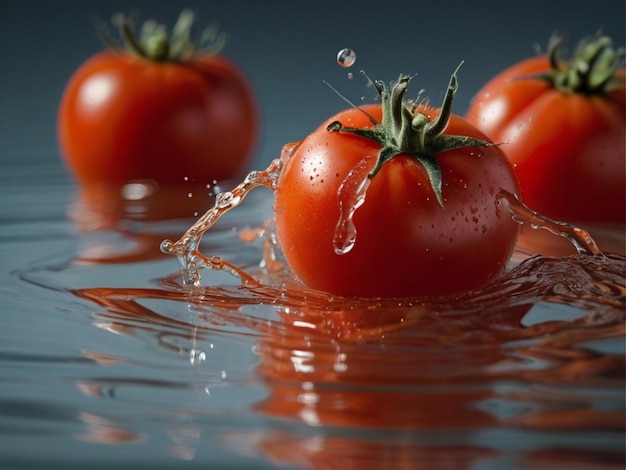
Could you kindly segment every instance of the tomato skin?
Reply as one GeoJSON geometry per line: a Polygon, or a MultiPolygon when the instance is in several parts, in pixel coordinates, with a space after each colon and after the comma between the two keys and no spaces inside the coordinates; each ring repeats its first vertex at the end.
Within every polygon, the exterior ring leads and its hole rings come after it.
{"type": "Polygon", "coordinates": [[[207,182],[240,176],[247,168],[260,130],[256,100],[246,79],[234,65],[221,56],[214,56],[182,62],[154,62],[121,52],[103,51],[87,60],[73,75],[64,91],[58,115],[58,134],[61,151],[68,166],[80,182],[121,185],[131,180],[153,179],[161,184],[182,183],[185,178],[207,182]]]}
{"type": "Polygon", "coordinates": [[[523,61],[504,71],[483,87],[473,100],[466,116],[467,120],[481,130],[495,142],[501,142],[502,150],[513,165],[520,182],[524,202],[533,209],[554,219],[583,224],[624,224],[626,216],[625,127],[625,89],[622,85],[608,92],[587,95],[580,93],[567,93],[554,88],[549,82],[531,77],[550,71],[550,63],[547,57],[537,57],[523,61]]]}
{"type": "MultiPolygon", "coordinates": [[[[357,231],[356,242],[352,250],[342,255],[336,254],[333,247],[333,235],[339,218],[338,189],[350,171],[367,155],[376,155],[381,148],[377,143],[357,136],[330,132],[325,127],[336,119],[351,127],[372,127],[372,123],[357,109],[348,109],[329,119],[300,143],[284,164],[275,195],[275,218],[277,238],[290,268],[299,279],[310,287],[335,294],[360,297],[403,297],[447,295],[481,287],[504,270],[514,248],[519,228],[505,208],[499,205],[497,195],[501,188],[514,193],[520,192],[513,171],[497,146],[476,149],[471,147],[444,152],[436,156],[442,169],[444,210],[439,204],[423,166],[408,155],[399,155],[384,164],[371,181],[365,201],[355,212],[354,221],[357,231]]],[[[485,136],[457,116],[452,116],[445,133],[467,135],[486,140],[485,136]]],[[[381,120],[381,105],[370,105],[361,107],[376,119],[381,120]]],[[[439,111],[429,107],[424,113],[435,117],[439,111]]]]}

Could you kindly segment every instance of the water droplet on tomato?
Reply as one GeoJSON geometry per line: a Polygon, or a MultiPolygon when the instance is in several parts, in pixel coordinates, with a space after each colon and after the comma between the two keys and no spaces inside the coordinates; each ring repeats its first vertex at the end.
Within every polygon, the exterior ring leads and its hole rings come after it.
{"type": "Polygon", "coordinates": [[[354,50],[348,48],[344,48],[338,52],[337,57],[337,61],[340,66],[345,67],[350,67],[355,64],[356,58],[356,54],[354,50]]]}
{"type": "Polygon", "coordinates": [[[299,143],[300,142],[291,142],[284,145],[281,151],[280,161],[283,163],[287,162],[287,161],[293,154],[297,148],[299,143]]]}
{"type": "Polygon", "coordinates": [[[348,174],[340,186],[338,192],[338,200],[340,212],[340,216],[334,232],[333,240],[334,250],[336,254],[341,255],[348,253],[354,246],[356,242],[356,228],[353,221],[353,216],[355,212],[365,201],[366,193],[370,183],[369,173],[374,168],[377,159],[376,156],[368,156],[359,162],[348,174]]]}

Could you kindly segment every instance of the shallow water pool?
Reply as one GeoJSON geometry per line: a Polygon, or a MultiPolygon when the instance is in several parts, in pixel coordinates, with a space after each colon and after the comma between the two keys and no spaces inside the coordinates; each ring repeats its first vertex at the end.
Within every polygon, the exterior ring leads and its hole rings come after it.
{"type": "MultiPolygon", "coordinates": [[[[246,268],[262,285],[243,288],[237,280],[221,272],[204,271],[201,286],[182,285],[175,258],[160,253],[159,244],[165,238],[177,239],[190,225],[198,208],[189,208],[188,219],[151,220],[141,198],[122,201],[91,197],[77,190],[60,163],[7,165],[0,169],[1,276],[0,299],[0,465],[4,468],[199,468],[449,468],[462,469],[539,468],[595,469],[624,468],[624,258],[560,253],[555,257],[538,256],[527,248],[518,251],[506,275],[481,292],[452,300],[347,301],[302,288],[286,273],[259,267],[264,240],[242,241],[242,231],[260,226],[271,213],[271,193],[261,188],[203,237],[203,250],[246,268]]],[[[198,191],[193,196],[201,209],[213,203],[198,191]]]]}

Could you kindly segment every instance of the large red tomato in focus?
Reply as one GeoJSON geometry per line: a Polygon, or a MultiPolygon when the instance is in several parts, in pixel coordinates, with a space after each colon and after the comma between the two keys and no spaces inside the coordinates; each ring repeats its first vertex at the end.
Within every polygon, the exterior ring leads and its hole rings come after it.
{"type": "MultiPolygon", "coordinates": [[[[348,175],[365,157],[377,155],[382,146],[377,142],[352,134],[326,130],[329,123],[339,121],[346,127],[366,129],[375,127],[362,110],[380,122],[385,120],[382,105],[370,105],[357,109],[348,109],[329,119],[297,145],[285,162],[275,195],[275,217],[277,237],[288,264],[295,275],[309,287],[340,295],[364,297],[403,297],[448,295],[481,287],[504,270],[516,243],[518,226],[506,208],[499,203],[498,194],[502,188],[516,195],[519,191],[513,169],[497,146],[457,148],[433,155],[441,168],[443,208],[439,203],[424,166],[407,154],[400,154],[386,162],[372,178],[363,204],[355,211],[356,242],[349,252],[340,255],[335,252],[333,238],[340,215],[338,204],[338,190],[348,175]]],[[[485,136],[458,116],[451,115],[444,133],[486,140],[485,136]]],[[[439,115],[439,109],[419,107],[414,113],[421,113],[431,121],[439,115]]]]}
{"type": "Polygon", "coordinates": [[[153,179],[162,184],[196,181],[207,183],[239,176],[246,171],[259,133],[259,116],[256,99],[247,79],[234,64],[218,54],[180,59],[153,60],[125,50],[101,52],[89,59],[75,72],[64,91],[58,115],[58,132],[61,150],[68,166],[80,182],[121,185],[131,180],[153,179]]]}
{"type": "Polygon", "coordinates": [[[620,64],[619,54],[605,69],[599,66],[608,64],[599,57],[610,45],[605,37],[585,44],[569,64],[560,63],[554,55],[557,49],[553,47],[551,55],[533,58],[520,62],[493,78],[474,98],[466,116],[469,121],[496,142],[502,143],[502,150],[513,165],[520,182],[524,202],[533,209],[547,216],[568,222],[598,224],[624,224],[626,215],[626,175],[625,156],[626,142],[624,69],[616,69],[620,64]],[[595,62],[582,66],[584,56],[589,62],[589,52],[593,52],[595,62]],[[587,53],[582,57],[581,51],[586,47],[587,53]]]}

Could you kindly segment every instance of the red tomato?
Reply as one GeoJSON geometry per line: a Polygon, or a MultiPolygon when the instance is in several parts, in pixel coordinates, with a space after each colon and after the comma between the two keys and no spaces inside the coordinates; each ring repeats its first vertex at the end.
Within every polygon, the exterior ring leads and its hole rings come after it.
{"type": "Polygon", "coordinates": [[[502,149],[513,165],[520,181],[524,201],[529,207],[550,217],[576,223],[613,223],[624,224],[626,211],[625,198],[625,103],[624,70],[616,71],[620,63],[620,55],[611,49],[607,38],[601,38],[582,47],[569,64],[561,64],[556,57],[557,46],[553,45],[549,56],[532,58],[521,62],[504,71],[484,86],[471,103],[467,116],[468,121],[480,129],[494,141],[502,143],[502,149]],[[582,72],[574,74],[573,67],[579,67],[582,72]],[[588,63],[588,70],[580,66],[588,63]]]}
{"type": "MultiPolygon", "coordinates": [[[[346,110],[332,117],[297,145],[290,157],[286,158],[275,195],[275,217],[277,237],[288,264],[295,275],[309,287],[344,296],[385,297],[437,296],[479,288],[504,270],[514,248],[519,226],[499,203],[498,194],[501,188],[513,193],[519,192],[514,172],[497,146],[470,146],[435,152],[440,142],[454,135],[477,139],[484,145],[486,137],[458,116],[450,114],[445,133],[432,136],[432,145],[425,150],[427,159],[435,160],[441,171],[441,205],[431,176],[416,158],[403,150],[383,164],[371,180],[364,203],[354,212],[354,223],[357,231],[356,242],[351,251],[340,255],[334,251],[333,238],[339,218],[338,191],[347,176],[366,156],[376,156],[381,150],[381,143],[346,132],[330,132],[327,128],[330,122],[339,121],[345,126],[379,132],[391,126],[387,114],[394,113],[402,103],[392,103],[388,110],[383,93],[383,105],[370,105],[346,110]],[[384,124],[375,127],[362,110],[384,124]]],[[[432,126],[441,110],[419,106],[402,119],[420,116],[432,126]]]]}
{"type": "Polygon", "coordinates": [[[76,71],[65,89],[58,116],[58,127],[61,150],[68,165],[80,182],[87,183],[102,182],[120,185],[132,180],[153,179],[161,184],[182,183],[186,178],[204,183],[240,176],[247,168],[258,133],[259,121],[256,101],[248,81],[234,64],[218,55],[192,57],[188,59],[140,57],[126,50],[100,52],[88,60],[76,71]]]}

